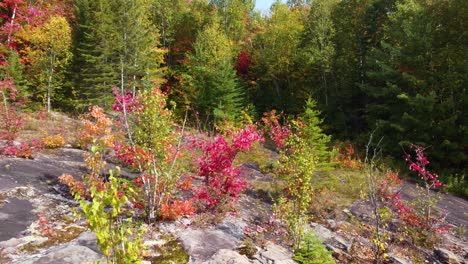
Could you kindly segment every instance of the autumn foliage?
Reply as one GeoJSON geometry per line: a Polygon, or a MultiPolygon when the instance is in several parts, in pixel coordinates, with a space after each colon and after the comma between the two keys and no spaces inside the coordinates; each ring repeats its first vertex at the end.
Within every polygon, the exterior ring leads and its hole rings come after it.
{"type": "Polygon", "coordinates": [[[430,172],[426,166],[430,163],[424,153],[425,148],[417,145],[411,145],[411,149],[416,153],[415,157],[409,154],[405,156],[410,171],[416,172],[423,182],[423,186],[418,189],[417,197],[411,202],[403,200],[400,190],[403,181],[399,178],[397,173],[387,173],[385,179],[380,182],[380,194],[384,200],[395,212],[397,217],[405,222],[408,228],[412,228],[422,232],[445,233],[452,228],[445,222],[446,212],[442,211],[436,207],[438,199],[437,194],[432,193],[431,188],[437,189],[442,186],[436,173],[430,172]]]}
{"type": "Polygon", "coordinates": [[[24,115],[21,110],[24,105],[25,98],[17,98],[18,92],[11,78],[1,81],[0,79],[0,95],[4,105],[0,107],[0,140],[5,140],[4,144],[0,147],[0,154],[9,156],[13,156],[25,158],[32,158],[35,152],[41,149],[42,145],[40,141],[35,139],[18,141],[19,132],[23,129],[24,123],[24,115]]]}
{"type": "Polygon", "coordinates": [[[215,207],[223,203],[228,202],[232,199],[236,199],[240,193],[247,187],[247,183],[246,179],[241,177],[241,168],[237,166],[233,166],[233,162],[237,154],[241,151],[249,151],[253,143],[260,142],[264,140],[261,130],[260,132],[255,125],[248,125],[244,128],[231,134],[231,140],[220,134],[216,135],[213,139],[203,140],[192,139],[192,147],[202,151],[202,155],[196,161],[198,168],[198,175],[204,178],[204,184],[198,189],[194,191],[195,197],[209,208],[215,207]]]}

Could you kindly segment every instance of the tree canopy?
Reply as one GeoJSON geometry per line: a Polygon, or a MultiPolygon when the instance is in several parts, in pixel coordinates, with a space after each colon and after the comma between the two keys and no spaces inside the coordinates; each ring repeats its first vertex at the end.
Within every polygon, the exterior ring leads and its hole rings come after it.
{"type": "Polygon", "coordinates": [[[13,0],[0,2],[0,78],[14,80],[19,92],[29,96],[29,107],[54,109],[78,113],[97,103],[109,109],[113,91],[117,88],[121,94],[137,94],[152,85],[159,85],[176,105],[175,111],[181,118],[186,109],[199,116],[188,120],[202,119],[210,124],[225,120],[237,121],[247,105],[254,116],[275,109],[290,115],[301,115],[307,106],[322,111],[322,129],[336,140],[351,140],[363,145],[371,132],[383,137],[384,153],[398,158],[409,142],[427,147],[427,153],[439,169],[466,173],[468,137],[468,94],[466,90],[468,76],[467,41],[468,2],[463,0],[432,1],[426,0],[327,0],[275,2],[267,14],[255,11],[253,0],[192,1],[132,0],[70,0],[36,1],[13,0]]]}

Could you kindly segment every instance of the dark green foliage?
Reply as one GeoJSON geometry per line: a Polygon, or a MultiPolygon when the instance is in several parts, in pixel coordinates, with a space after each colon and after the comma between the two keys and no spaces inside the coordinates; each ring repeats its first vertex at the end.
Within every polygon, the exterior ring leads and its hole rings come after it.
{"type": "Polygon", "coordinates": [[[110,41],[111,36],[107,30],[111,22],[110,13],[110,9],[105,0],[92,1],[88,0],[80,0],[76,2],[76,10],[77,26],[74,37],[74,58],[73,62],[74,80],[73,88],[75,91],[76,98],[75,109],[87,109],[88,106],[95,105],[110,106],[112,98],[112,86],[118,84],[117,60],[112,54],[111,45],[112,41],[110,41]]]}
{"type": "Polygon", "coordinates": [[[294,260],[300,263],[305,264],[334,264],[335,262],[331,255],[331,252],[329,252],[315,234],[310,232],[305,234],[303,238],[300,242],[298,247],[295,250],[294,260]]]}
{"type": "MultiPolygon", "coordinates": [[[[385,136],[384,149],[389,153],[396,156],[401,155],[402,148],[412,143],[429,147],[428,152],[437,170],[461,170],[466,169],[466,162],[468,157],[462,146],[466,146],[467,130],[466,114],[461,110],[466,104],[466,93],[461,85],[466,82],[466,77],[462,77],[455,66],[450,72],[443,64],[449,67],[463,64],[455,55],[459,52],[447,53],[446,45],[453,45],[458,49],[467,50],[454,38],[445,39],[437,36],[443,33],[436,28],[445,23],[439,15],[448,12],[453,12],[457,2],[444,5],[422,1],[398,2],[396,11],[390,15],[384,33],[384,39],[368,55],[369,66],[366,72],[367,80],[360,86],[367,97],[367,103],[365,116],[370,129],[376,129],[380,136],[385,136]],[[457,81],[446,82],[447,75],[458,75],[457,81]]],[[[455,27],[454,31],[461,31],[458,24],[448,24],[447,28],[455,27]]]]}
{"type": "Polygon", "coordinates": [[[24,75],[24,65],[20,63],[20,58],[17,52],[13,50],[9,50],[7,58],[8,58],[6,66],[0,68],[0,79],[11,77],[14,81],[15,86],[19,93],[19,98],[27,97],[32,93],[30,85],[26,79],[24,75]]]}
{"type": "Polygon", "coordinates": [[[162,51],[158,49],[159,42],[157,28],[150,22],[150,6],[148,2],[140,0],[128,1],[119,1],[99,0],[95,1],[79,0],[76,4],[76,14],[78,25],[75,35],[75,54],[73,66],[75,73],[74,88],[77,99],[75,107],[79,109],[91,105],[98,104],[108,107],[112,104],[112,88],[114,87],[135,92],[146,84],[154,81],[160,78],[160,71],[162,60],[162,51]]]}

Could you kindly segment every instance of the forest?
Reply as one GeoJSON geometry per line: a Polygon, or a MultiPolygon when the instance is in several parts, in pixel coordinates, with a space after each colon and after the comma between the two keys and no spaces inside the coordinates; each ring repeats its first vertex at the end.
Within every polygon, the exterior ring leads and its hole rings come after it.
{"type": "Polygon", "coordinates": [[[251,182],[243,178],[242,165],[255,163],[263,173],[274,175],[274,186],[254,186],[269,196],[296,253],[294,259],[302,263],[333,263],[326,250],[317,249],[319,262],[309,262],[304,243],[317,243],[303,228],[308,220],[330,209],[312,209],[315,200],[331,192],[346,200],[365,196],[373,210],[370,233],[374,263],[383,263],[388,259],[389,213],[395,214],[411,231],[402,232],[416,245],[436,245],[434,234],[446,232],[445,215],[436,213],[434,200],[406,205],[393,187],[402,184],[401,179],[422,186],[418,197],[430,196],[437,189],[466,198],[468,194],[467,166],[468,162],[468,24],[468,0],[277,0],[264,14],[255,9],[255,0],[5,0],[0,4],[0,132],[2,156],[32,158],[42,149],[63,147],[68,144],[86,151],[85,160],[88,172],[82,181],[69,174],[60,175],[60,182],[68,187],[75,200],[79,201],[90,228],[97,235],[101,250],[111,263],[132,263],[142,257],[139,244],[144,231],[131,231],[137,224],[128,215],[147,223],[214,211],[225,214],[251,182]],[[57,115],[66,116],[79,123],[79,127],[41,127],[38,123],[57,115]],[[119,167],[107,173],[107,163],[115,163],[139,177],[119,177],[119,167]],[[345,181],[337,175],[351,170],[345,181]],[[350,197],[343,198],[346,187],[350,197]],[[104,208],[114,208],[110,215],[104,208]]]}

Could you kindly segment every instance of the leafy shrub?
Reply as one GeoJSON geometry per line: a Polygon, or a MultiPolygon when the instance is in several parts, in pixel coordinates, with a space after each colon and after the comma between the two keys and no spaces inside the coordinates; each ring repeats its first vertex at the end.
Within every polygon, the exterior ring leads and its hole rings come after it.
{"type": "Polygon", "coordinates": [[[337,149],[337,154],[334,160],[340,167],[353,170],[360,170],[363,166],[363,165],[360,159],[355,150],[355,149],[354,145],[350,143],[344,146],[339,146],[337,149]]]}
{"type": "Polygon", "coordinates": [[[24,128],[24,114],[20,111],[24,106],[25,98],[17,98],[18,92],[11,78],[8,78],[0,81],[0,97],[3,102],[2,106],[0,108],[0,140],[6,140],[6,144],[0,147],[0,154],[3,155],[20,157],[25,158],[32,158],[35,152],[43,146],[37,140],[25,141],[20,143],[14,142],[18,137],[19,132],[24,128]]]}
{"type": "MultiPolygon", "coordinates": [[[[330,176],[326,171],[331,165],[331,153],[328,149],[328,145],[330,137],[323,133],[320,127],[322,121],[319,118],[320,111],[315,110],[316,106],[314,101],[308,99],[303,115],[295,120],[290,121],[287,129],[276,129],[279,131],[288,131],[286,139],[282,138],[279,142],[278,146],[284,146],[280,150],[280,158],[278,163],[279,171],[279,176],[285,181],[286,185],[283,196],[278,201],[276,205],[276,212],[284,223],[296,245],[303,234],[303,226],[307,221],[308,215],[307,215],[313,193],[319,189],[334,184],[335,178],[330,176]]],[[[273,121],[274,127],[279,126],[273,121]]]]}
{"type": "Polygon", "coordinates": [[[331,254],[317,237],[314,233],[309,232],[304,235],[299,244],[295,249],[294,259],[300,263],[305,264],[332,264],[336,263],[332,257],[331,254]]]}
{"type": "Polygon", "coordinates": [[[88,118],[82,118],[83,128],[78,136],[79,145],[83,149],[87,149],[93,142],[93,140],[103,142],[105,146],[109,147],[113,145],[115,137],[112,133],[112,120],[106,116],[103,109],[97,106],[91,106],[90,111],[88,118]]]}
{"type": "Polygon", "coordinates": [[[270,139],[275,143],[278,148],[284,148],[286,141],[291,133],[290,128],[286,125],[280,124],[280,120],[284,116],[281,114],[276,114],[276,110],[272,110],[271,112],[265,113],[262,119],[266,131],[270,139]]]}
{"type": "Polygon", "coordinates": [[[13,142],[8,142],[4,145],[0,147],[0,154],[8,156],[13,156],[21,158],[25,158],[28,159],[33,158],[34,154],[35,153],[42,148],[41,142],[40,142],[36,140],[33,140],[24,142],[19,143],[13,142]]]}
{"type": "Polygon", "coordinates": [[[237,198],[240,193],[247,187],[247,181],[240,176],[240,167],[233,166],[233,162],[239,152],[250,150],[254,142],[263,141],[262,132],[258,131],[256,127],[252,125],[248,125],[243,129],[237,131],[232,134],[231,140],[224,136],[219,134],[215,136],[212,140],[200,140],[194,139],[192,144],[194,148],[202,150],[202,156],[196,160],[198,167],[198,175],[204,177],[204,185],[195,191],[195,197],[204,204],[207,208],[212,208],[220,205],[224,203],[228,203],[232,200],[237,198]]]}
{"type": "Polygon", "coordinates": [[[18,136],[19,131],[23,128],[24,122],[24,115],[18,110],[22,105],[21,100],[18,100],[17,96],[18,92],[14,84],[12,79],[0,80],[0,88],[1,100],[3,101],[3,105],[0,109],[0,130],[1,128],[0,138],[9,141],[9,142],[15,140],[18,136]]]}
{"type": "Polygon", "coordinates": [[[446,213],[438,209],[436,205],[440,199],[439,194],[432,192],[432,189],[438,189],[444,185],[438,180],[438,174],[430,171],[426,166],[430,163],[424,154],[425,148],[420,146],[411,145],[411,149],[416,153],[415,157],[407,153],[405,157],[410,170],[416,172],[423,182],[423,187],[417,186],[417,196],[410,202],[403,201],[400,191],[395,191],[395,187],[403,184],[396,173],[389,173],[384,181],[379,182],[380,188],[379,195],[387,208],[393,211],[395,216],[403,221],[405,225],[403,227],[403,234],[411,239],[414,244],[430,247],[437,241],[439,234],[450,231],[450,226],[445,222],[446,213]]]}
{"type": "Polygon", "coordinates": [[[43,144],[45,148],[52,149],[63,147],[65,144],[65,139],[63,135],[61,134],[57,134],[53,135],[50,135],[45,137],[43,141],[43,144]]]}
{"type": "Polygon", "coordinates": [[[187,216],[191,215],[195,213],[195,207],[193,207],[193,201],[189,200],[190,201],[175,200],[170,203],[163,203],[161,206],[160,212],[163,220],[176,220],[180,217],[183,216],[187,216]]]}
{"type": "Polygon", "coordinates": [[[94,185],[90,187],[91,204],[85,199],[78,194],[75,194],[77,200],[79,200],[82,210],[88,221],[89,227],[96,234],[100,248],[111,263],[133,263],[140,261],[143,253],[142,236],[144,230],[136,225],[133,221],[131,217],[126,217],[125,205],[129,199],[122,190],[124,187],[119,179],[114,176],[112,171],[110,171],[109,181],[100,185],[94,185]]]}
{"type": "MultiPolygon", "coordinates": [[[[118,159],[140,173],[138,181],[145,196],[135,197],[139,200],[139,204],[144,206],[147,212],[148,221],[152,221],[161,215],[162,204],[170,204],[177,190],[181,169],[178,159],[182,156],[181,147],[185,125],[179,130],[175,130],[173,124],[173,112],[167,108],[167,95],[158,88],[150,88],[140,92],[135,98],[131,93],[113,91],[118,102],[112,106],[114,110],[120,112],[121,121],[126,139],[114,143],[113,147],[118,159]]],[[[168,216],[173,217],[172,212],[168,216]]]]}
{"type": "Polygon", "coordinates": [[[89,192],[86,187],[86,184],[83,182],[75,180],[73,176],[69,174],[63,174],[58,178],[61,183],[67,185],[70,190],[70,193],[75,194],[79,194],[80,197],[89,197],[89,192]]]}
{"type": "Polygon", "coordinates": [[[246,238],[239,247],[238,249],[239,253],[248,257],[249,258],[253,258],[253,256],[257,253],[257,249],[256,246],[253,241],[252,238],[246,238]]]}

